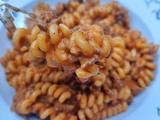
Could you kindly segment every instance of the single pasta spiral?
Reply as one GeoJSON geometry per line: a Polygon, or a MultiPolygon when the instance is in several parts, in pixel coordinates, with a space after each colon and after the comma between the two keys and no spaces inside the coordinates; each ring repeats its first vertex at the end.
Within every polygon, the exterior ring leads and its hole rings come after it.
{"type": "Polygon", "coordinates": [[[65,113],[60,113],[58,114],[54,117],[51,118],[51,120],[77,120],[77,117],[74,115],[68,115],[65,113]]]}
{"type": "Polygon", "coordinates": [[[32,84],[32,83],[45,82],[57,83],[61,81],[65,81],[64,80],[66,81],[72,77],[73,75],[70,73],[68,73],[61,71],[50,70],[50,72],[46,74],[38,74],[36,70],[37,68],[30,66],[31,67],[26,67],[22,68],[20,72],[8,80],[9,85],[13,87],[16,90],[18,90],[21,85],[22,84],[27,85],[25,86],[32,84]]]}
{"type": "Polygon", "coordinates": [[[31,109],[32,103],[33,105],[36,101],[38,97],[42,95],[42,92],[39,90],[34,90],[32,91],[30,90],[26,92],[22,91],[18,94],[17,95],[17,96],[21,96],[20,99],[20,101],[19,102],[15,102],[18,100],[14,99],[15,103],[12,107],[14,107],[14,110],[18,112],[20,114],[24,114],[25,115],[30,113],[32,108],[31,109]]]}
{"type": "Polygon", "coordinates": [[[94,119],[93,118],[97,120],[102,119],[104,119],[112,116],[121,112],[125,111],[127,109],[128,105],[125,101],[121,101],[123,102],[119,102],[118,104],[110,106],[108,106],[100,111],[96,112],[96,113],[93,117],[92,119],[88,119],[90,120],[94,119]]]}
{"type": "Polygon", "coordinates": [[[96,6],[90,9],[87,14],[93,19],[98,17],[103,18],[105,18],[106,17],[112,13],[114,13],[114,11],[118,6],[117,2],[111,2],[111,3],[98,6],[96,6]]]}
{"type": "Polygon", "coordinates": [[[97,104],[93,105],[93,107],[89,107],[91,108],[87,107],[78,111],[78,116],[80,120],[89,120],[87,119],[91,120],[94,119],[95,115],[96,114],[104,109],[105,105],[104,104],[102,105],[95,105],[97,104]]]}
{"type": "Polygon", "coordinates": [[[101,92],[98,96],[97,96],[93,94],[89,94],[88,96],[84,94],[79,94],[78,93],[77,98],[79,102],[80,108],[81,108],[78,112],[78,116],[80,120],[89,119],[93,119],[94,115],[95,114],[103,109],[104,109],[105,105],[104,103],[107,98],[105,98],[104,93],[101,92]]]}
{"type": "MultiPolygon", "coordinates": [[[[128,31],[124,34],[123,35],[124,41],[125,39],[126,46],[130,49],[136,48],[135,47],[138,41],[139,43],[139,40],[142,41],[140,40],[145,41],[145,39],[141,39],[141,33],[140,32],[135,30],[130,30],[132,31],[128,31]]],[[[119,28],[122,30],[119,30],[120,31],[125,31],[121,29],[123,29],[124,28],[119,28]]],[[[117,33],[118,31],[117,29],[117,33]]]]}
{"type": "Polygon", "coordinates": [[[22,68],[23,65],[24,67],[29,65],[29,61],[25,58],[27,58],[29,54],[28,52],[22,53],[18,52],[20,51],[13,50],[12,52],[8,51],[7,53],[1,60],[2,65],[5,66],[5,72],[9,74],[10,73],[17,73],[20,71],[18,70],[22,68]]]}
{"type": "Polygon", "coordinates": [[[77,25],[78,25],[80,18],[81,20],[81,16],[78,12],[75,12],[71,13],[64,13],[62,17],[62,23],[66,25],[67,27],[72,28],[76,26],[77,25]]]}
{"type": "MultiPolygon", "coordinates": [[[[121,112],[126,111],[126,110],[128,107],[128,106],[127,102],[123,101],[124,102],[121,102],[114,106],[110,106],[109,108],[106,108],[105,112],[106,110],[106,117],[110,117],[121,112]]],[[[103,112],[102,111],[102,113],[103,113],[103,112]]]]}
{"type": "Polygon", "coordinates": [[[79,110],[78,112],[78,116],[80,120],[85,120],[100,119],[105,119],[106,117],[110,117],[114,115],[124,111],[126,110],[128,106],[127,102],[123,101],[124,102],[119,102],[119,103],[113,106],[107,106],[106,109],[103,105],[102,110],[98,108],[99,107],[95,105],[91,108],[86,108],[82,110],[79,110]]]}
{"type": "Polygon", "coordinates": [[[154,53],[158,50],[158,46],[152,44],[148,44],[144,42],[145,43],[140,43],[142,44],[138,43],[137,46],[139,50],[140,48],[140,52],[142,56],[138,61],[140,61],[137,63],[140,63],[136,66],[139,66],[141,68],[139,72],[139,76],[138,81],[139,86],[144,89],[145,88],[149,85],[151,81],[154,77],[154,73],[152,72],[156,69],[156,65],[153,62],[155,58],[154,53]]]}
{"type": "Polygon", "coordinates": [[[57,100],[61,103],[65,103],[64,102],[71,97],[71,93],[67,86],[60,85],[62,86],[55,84],[50,84],[49,82],[43,83],[44,82],[40,82],[36,84],[35,89],[37,90],[41,90],[41,91],[43,94],[47,94],[54,97],[54,99],[59,99],[57,100]]]}
{"type": "Polygon", "coordinates": [[[11,61],[9,61],[6,67],[6,71],[7,73],[14,72],[18,72],[18,68],[21,67],[23,66],[21,65],[26,66],[30,65],[29,64],[29,62],[26,58],[28,57],[28,51],[27,53],[23,53],[25,54],[15,56],[15,59],[11,61]]]}
{"type": "Polygon", "coordinates": [[[118,99],[122,100],[126,100],[130,98],[128,97],[131,97],[131,91],[129,87],[128,86],[124,86],[120,91],[118,97],[118,99]]]}
{"type": "Polygon", "coordinates": [[[33,67],[29,67],[27,68],[23,68],[20,73],[12,78],[9,82],[9,84],[17,90],[21,84],[29,84],[33,82],[35,83],[41,80],[41,75],[35,73],[35,71],[33,67]]]}
{"type": "Polygon", "coordinates": [[[0,60],[1,64],[6,68],[6,67],[8,64],[8,62],[15,59],[15,55],[16,56],[19,54],[18,51],[14,50],[7,50],[5,54],[0,60]]]}
{"type": "Polygon", "coordinates": [[[50,120],[77,120],[77,117],[75,115],[63,113],[64,112],[58,113],[54,107],[47,107],[44,103],[40,102],[36,102],[38,103],[33,104],[32,108],[31,113],[35,113],[39,114],[40,118],[43,119],[50,117],[50,120]]]}
{"type": "Polygon", "coordinates": [[[94,104],[100,105],[104,103],[104,97],[105,97],[103,92],[102,92],[97,96],[96,96],[93,94],[88,95],[84,94],[78,94],[77,96],[77,100],[78,98],[80,108],[83,108],[81,109],[88,107],[93,107],[94,104]]]}
{"type": "Polygon", "coordinates": [[[40,117],[40,119],[44,119],[48,117],[50,117],[50,119],[54,118],[56,115],[56,110],[52,107],[47,107],[44,103],[38,102],[34,104],[33,105],[31,111],[31,113],[38,113],[40,117]]]}
{"type": "Polygon", "coordinates": [[[117,77],[117,79],[121,79],[125,78],[125,76],[129,73],[131,69],[131,65],[130,65],[129,61],[123,61],[125,62],[121,63],[122,64],[118,67],[114,69],[114,71],[109,72],[115,77],[117,77]]]}
{"type": "Polygon", "coordinates": [[[114,47],[113,52],[111,56],[112,66],[117,68],[118,67],[122,64],[124,56],[125,44],[124,40],[122,39],[124,38],[119,37],[115,37],[113,40],[115,46],[114,47]]]}
{"type": "Polygon", "coordinates": [[[68,11],[72,13],[72,12],[76,11],[76,10],[80,5],[79,1],[69,1],[68,4],[67,9],[68,7],[68,11]]]}
{"type": "Polygon", "coordinates": [[[100,87],[101,86],[105,83],[106,79],[106,75],[103,73],[101,72],[91,78],[91,82],[92,81],[94,86],[100,87]]]}

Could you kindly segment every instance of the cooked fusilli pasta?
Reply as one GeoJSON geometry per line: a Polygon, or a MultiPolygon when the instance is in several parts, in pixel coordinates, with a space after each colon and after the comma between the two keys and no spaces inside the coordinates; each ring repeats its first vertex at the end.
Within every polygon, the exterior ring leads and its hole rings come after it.
{"type": "Polygon", "coordinates": [[[5,70],[8,84],[16,90],[16,94],[13,99],[12,110],[23,116],[37,115],[40,119],[49,120],[101,120],[110,117],[126,110],[128,106],[131,102],[135,95],[139,93],[148,86],[154,77],[154,71],[157,67],[154,62],[156,53],[159,46],[147,42],[146,38],[142,37],[140,32],[136,30],[131,30],[130,25],[130,21],[127,10],[123,7],[119,7],[118,2],[111,2],[103,5],[99,4],[100,0],[86,0],[85,2],[82,0],[69,0],[69,3],[58,3],[54,10],[48,4],[40,3],[34,9],[34,13],[42,19],[46,25],[46,29],[36,26],[34,26],[30,29],[19,28],[12,34],[7,35],[12,39],[13,49],[7,51],[5,55],[1,59],[1,63],[5,70]]]}
{"type": "Polygon", "coordinates": [[[38,35],[36,40],[32,42],[30,47],[29,58],[32,63],[36,64],[40,64],[45,61],[48,66],[53,67],[61,67],[65,70],[74,70],[80,80],[84,81],[88,80],[88,78],[97,74],[99,70],[96,64],[95,63],[96,61],[102,58],[108,57],[112,52],[113,47],[113,43],[111,37],[103,35],[104,34],[102,28],[96,25],[95,25],[88,27],[78,27],[74,28],[73,34],[71,31],[66,25],[62,24],[59,25],[53,24],[49,26],[49,30],[50,40],[44,32],[40,32],[38,35]],[[81,67],[77,69],[80,65],[81,67]]]}

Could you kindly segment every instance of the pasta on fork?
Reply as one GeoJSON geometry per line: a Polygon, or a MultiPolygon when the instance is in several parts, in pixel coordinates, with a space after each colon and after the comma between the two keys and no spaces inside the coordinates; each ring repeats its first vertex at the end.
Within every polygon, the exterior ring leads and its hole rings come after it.
{"type": "Polygon", "coordinates": [[[110,56],[113,50],[114,44],[111,37],[109,35],[105,35],[102,28],[101,27],[97,25],[87,26],[77,26],[73,29],[69,29],[66,25],[62,24],[56,25],[58,24],[52,24],[48,26],[48,30],[46,33],[36,26],[32,29],[30,34],[27,29],[17,29],[13,35],[13,41],[12,41],[15,48],[16,49],[18,49],[24,46],[28,47],[29,51],[29,56],[28,58],[30,62],[37,66],[41,65],[42,64],[46,64],[46,66],[56,68],[61,68],[65,71],[68,71],[75,72],[78,78],[82,81],[86,82],[89,78],[98,74],[99,70],[98,66],[95,63],[101,59],[106,58],[110,56]]]}

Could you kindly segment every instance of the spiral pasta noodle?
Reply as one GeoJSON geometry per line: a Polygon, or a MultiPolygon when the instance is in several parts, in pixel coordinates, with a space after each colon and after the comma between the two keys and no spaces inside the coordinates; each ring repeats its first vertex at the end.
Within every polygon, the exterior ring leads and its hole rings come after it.
{"type": "Polygon", "coordinates": [[[111,54],[112,66],[118,68],[116,67],[120,66],[123,60],[124,54],[125,44],[123,39],[119,37],[116,37],[112,40],[114,40],[115,47],[114,48],[112,56],[111,54]]]}
{"type": "Polygon", "coordinates": [[[7,51],[4,56],[0,59],[1,60],[1,64],[5,67],[6,67],[9,61],[14,60],[14,58],[17,54],[18,56],[18,52],[14,50],[10,51],[12,50],[7,50],[7,51]]]}
{"type": "Polygon", "coordinates": [[[58,98],[58,100],[60,103],[64,103],[63,102],[71,97],[71,93],[69,89],[65,86],[59,86],[55,84],[56,85],[53,85],[49,83],[45,83],[41,82],[42,83],[37,83],[35,87],[37,89],[41,90],[43,94],[47,94],[52,96],[52,94],[55,99],[58,98]]]}
{"type": "Polygon", "coordinates": [[[26,68],[22,69],[20,73],[12,78],[9,82],[9,84],[17,90],[21,84],[30,84],[32,82],[39,82],[37,81],[41,80],[41,75],[35,73],[34,68],[32,67],[28,67],[30,68],[26,68]]]}
{"type": "Polygon", "coordinates": [[[28,66],[29,62],[26,58],[28,57],[28,53],[24,53],[26,54],[20,55],[15,56],[15,59],[11,61],[9,61],[6,67],[6,71],[7,73],[12,72],[16,72],[18,67],[21,67],[21,65],[28,66]]]}
{"type": "Polygon", "coordinates": [[[138,83],[143,89],[147,87],[145,86],[148,86],[153,78],[154,78],[154,74],[153,72],[156,68],[156,66],[153,62],[154,58],[155,58],[152,54],[157,51],[157,47],[159,46],[154,46],[151,44],[146,44],[151,47],[149,47],[145,48],[147,47],[141,48],[140,52],[141,51],[142,56],[140,60],[140,65],[141,63],[142,67],[139,74],[138,83]]]}
{"type": "Polygon", "coordinates": [[[51,71],[47,74],[42,74],[44,75],[38,74],[37,73],[34,67],[30,67],[22,69],[20,73],[13,77],[9,82],[10,85],[16,89],[20,88],[18,87],[21,86],[22,83],[26,85],[28,85],[34,82],[34,83],[41,82],[48,82],[57,83],[64,80],[70,79],[72,76],[72,74],[65,73],[61,71],[55,72],[57,71],[51,71]],[[67,77],[69,78],[66,78],[67,77]]]}
{"type": "Polygon", "coordinates": [[[126,101],[122,102],[114,106],[111,106],[107,111],[106,109],[107,117],[110,117],[118,113],[122,112],[126,110],[128,106],[126,102],[124,102],[126,101]]]}
{"type": "Polygon", "coordinates": [[[106,79],[106,75],[103,73],[98,73],[98,74],[92,77],[91,81],[92,81],[94,86],[100,87],[101,86],[105,83],[106,79]]]}
{"type": "Polygon", "coordinates": [[[114,11],[118,6],[117,7],[117,2],[111,2],[111,3],[98,6],[96,6],[88,11],[89,16],[93,19],[94,18],[98,17],[102,18],[107,17],[112,11],[113,13],[113,9],[114,11]]]}
{"type": "Polygon", "coordinates": [[[50,119],[59,120],[66,120],[64,119],[69,120],[77,120],[77,117],[76,116],[71,114],[72,115],[69,115],[65,113],[58,113],[58,115],[53,107],[48,108],[50,107],[48,107],[43,103],[39,102],[39,103],[34,104],[32,108],[32,112],[34,113],[38,112],[39,115],[41,119],[44,119],[48,117],[49,115],[50,119]]]}
{"type": "Polygon", "coordinates": [[[99,112],[97,107],[93,107],[92,109],[88,108],[83,109],[85,110],[80,110],[78,113],[79,119],[81,120],[85,120],[89,119],[90,120],[94,118],[95,119],[105,119],[106,117],[110,117],[114,115],[124,111],[126,110],[128,106],[126,102],[121,102],[116,105],[112,106],[110,106],[106,107],[108,108],[104,108],[101,110],[99,112]]]}
{"type": "Polygon", "coordinates": [[[80,18],[81,20],[81,15],[77,12],[72,13],[74,14],[68,13],[64,13],[62,17],[62,23],[66,25],[67,27],[72,28],[76,26],[77,25],[78,25],[80,18]]]}

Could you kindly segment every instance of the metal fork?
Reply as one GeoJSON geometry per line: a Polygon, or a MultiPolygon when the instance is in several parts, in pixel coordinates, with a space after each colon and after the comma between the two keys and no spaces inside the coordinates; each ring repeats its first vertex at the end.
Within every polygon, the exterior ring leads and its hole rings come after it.
{"type": "Polygon", "coordinates": [[[25,11],[15,7],[11,5],[4,2],[5,1],[0,0],[0,19],[8,31],[12,33],[14,32],[16,28],[29,28],[35,25],[37,25],[44,30],[46,29],[46,24],[39,18],[35,15],[31,13],[29,13],[25,11]]]}

